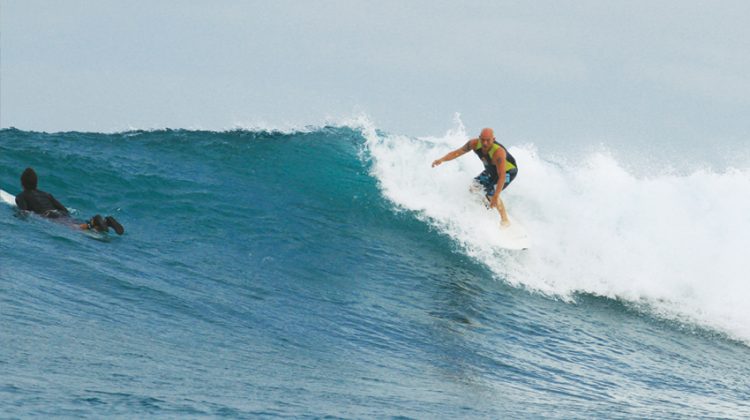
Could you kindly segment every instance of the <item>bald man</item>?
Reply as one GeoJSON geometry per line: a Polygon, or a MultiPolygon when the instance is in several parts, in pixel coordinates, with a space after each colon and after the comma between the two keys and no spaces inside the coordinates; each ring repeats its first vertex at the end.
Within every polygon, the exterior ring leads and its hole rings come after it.
{"type": "Polygon", "coordinates": [[[500,194],[516,177],[518,170],[515,160],[503,145],[497,142],[492,128],[484,128],[481,132],[479,137],[470,140],[460,148],[455,150],[432,162],[433,168],[443,163],[454,159],[470,151],[474,151],[484,165],[484,171],[473,179],[483,187],[491,208],[496,208],[500,214],[502,226],[509,226],[510,224],[503,202],[500,198],[500,194]]]}

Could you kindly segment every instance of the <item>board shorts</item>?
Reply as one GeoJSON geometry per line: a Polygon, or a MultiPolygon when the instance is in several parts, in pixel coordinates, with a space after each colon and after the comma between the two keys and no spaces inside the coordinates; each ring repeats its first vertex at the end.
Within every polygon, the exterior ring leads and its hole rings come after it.
{"type": "MultiPolygon", "coordinates": [[[[483,187],[486,196],[490,197],[494,196],[498,178],[497,172],[494,170],[485,170],[473,179],[483,187]]],[[[506,172],[506,177],[503,189],[504,191],[516,177],[518,170],[516,167],[506,172]]]]}

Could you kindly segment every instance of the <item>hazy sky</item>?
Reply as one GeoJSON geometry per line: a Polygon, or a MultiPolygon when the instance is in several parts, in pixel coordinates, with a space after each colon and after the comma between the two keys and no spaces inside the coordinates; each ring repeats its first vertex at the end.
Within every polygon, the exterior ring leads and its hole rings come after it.
{"type": "Polygon", "coordinates": [[[132,128],[194,128],[215,129],[261,125],[276,127],[312,125],[365,113],[383,130],[413,135],[439,135],[452,126],[457,111],[470,131],[493,125],[504,136],[523,140],[556,139],[563,141],[729,141],[748,146],[750,137],[750,1],[353,1],[154,1],[54,1],[0,0],[0,126],[39,130],[117,131],[132,128]]]}

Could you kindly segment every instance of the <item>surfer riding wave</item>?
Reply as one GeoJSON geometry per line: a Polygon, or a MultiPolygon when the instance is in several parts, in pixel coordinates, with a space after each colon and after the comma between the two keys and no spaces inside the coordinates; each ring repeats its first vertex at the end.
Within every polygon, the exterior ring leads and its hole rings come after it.
{"type": "Polygon", "coordinates": [[[502,144],[498,143],[491,128],[484,128],[478,138],[470,139],[461,147],[432,162],[432,167],[438,166],[444,162],[452,160],[473,150],[484,165],[484,171],[473,179],[483,187],[490,207],[498,209],[501,219],[501,225],[507,227],[510,223],[504,204],[500,197],[500,193],[514,180],[518,172],[518,168],[515,159],[502,144]]]}

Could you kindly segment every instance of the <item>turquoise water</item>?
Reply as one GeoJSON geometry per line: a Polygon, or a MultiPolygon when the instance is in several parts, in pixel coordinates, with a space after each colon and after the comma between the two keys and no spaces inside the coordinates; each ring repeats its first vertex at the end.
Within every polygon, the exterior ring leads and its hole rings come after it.
{"type": "Polygon", "coordinates": [[[594,154],[572,174],[563,163],[528,145],[510,147],[519,162],[520,177],[504,195],[510,212],[534,237],[534,247],[521,253],[486,248],[476,231],[486,231],[485,219],[461,216],[487,211],[461,196],[477,169],[470,157],[434,171],[426,163],[461,143],[456,132],[441,139],[417,139],[383,133],[366,126],[340,126],[291,131],[138,131],[114,134],[86,133],[45,134],[8,129],[0,131],[0,188],[18,194],[20,171],[32,165],[39,175],[39,188],[51,192],[82,219],[96,213],[116,215],[127,231],[101,242],[37,217],[20,218],[10,206],[0,205],[0,407],[2,417],[219,417],[294,416],[451,418],[455,417],[664,418],[750,416],[749,314],[745,304],[747,221],[749,172],[741,168],[707,172],[666,173],[650,178],[634,176],[612,156],[594,154]],[[706,211],[715,216],[706,228],[723,238],[718,250],[695,249],[707,239],[702,228],[683,229],[681,214],[670,206],[697,202],[691,191],[706,196],[735,193],[732,203],[712,203],[706,211]],[[635,209],[617,205],[621,196],[645,203],[635,209]]]}

